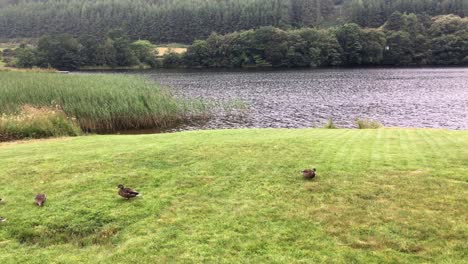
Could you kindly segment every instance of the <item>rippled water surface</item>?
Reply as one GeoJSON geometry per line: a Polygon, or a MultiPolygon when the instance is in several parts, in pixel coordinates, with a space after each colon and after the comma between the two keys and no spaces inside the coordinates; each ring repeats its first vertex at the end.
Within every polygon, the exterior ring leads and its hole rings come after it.
{"type": "Polygon", "coordinates": [[[199,98],[222,102],[239,104],[239,100],[246,103],[247,109],[238,114],[221,111],[211,120],[204,124],[195,125],[186,129],[235,128],[241,127],[278,128],[320,127],[331,117],[339,127],[355,127],[354,120],[358,118],[376,119],[388,127],[410,127],[433,128],[468,129],[468,68],[438,68],[434,69],[340,69],[318,70],[254,71],[161,71],[139,73],[149,76],[158,82],[171,87],[177,96],[189,98],[199,98]]]}

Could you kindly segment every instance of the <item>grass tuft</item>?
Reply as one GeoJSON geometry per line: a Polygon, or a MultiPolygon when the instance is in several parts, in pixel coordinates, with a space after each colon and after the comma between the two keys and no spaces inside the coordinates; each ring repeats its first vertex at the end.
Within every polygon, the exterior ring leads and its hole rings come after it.
{"type": "Polygon", "coordinates": [[[367,119],[356,119],[356,124],[359,130],[360,129],[376,129],[383,128],[383,126],[379,121],[367,119]]]}
{"type": "Polygon", "coordinates": [[[49,108],[45,107],[39,108],[32,107],[28,105],[23,105],[19,114],[13,115],[2,114],[0,117],[0,142],[5,141],[26,138],[42,138],[68,136],[76,136],[81,134],[81,130],[77,124],[73,119],[67,117],[63,111],[59,109],[49,108]]]}
{"type": "Polygon", "coordinates": [[[323,127],[325,129],[337,129],[337,127],[334,123],[333,119],[330,118],[327,122],[323,127]]]}

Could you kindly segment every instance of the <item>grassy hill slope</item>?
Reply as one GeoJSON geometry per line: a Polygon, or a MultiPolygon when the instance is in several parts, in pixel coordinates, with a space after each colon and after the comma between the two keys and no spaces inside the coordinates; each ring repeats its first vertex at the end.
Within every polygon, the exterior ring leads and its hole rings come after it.
{"type": "Polygon", "coordinates": [[[0,204],[0,215],[9,219],[0,225],[0,263],[166,263],[171,262],[198,263],[202,262],[223,263],[296,263],[300,262],[367,263],[462,263],[466,255],[468,235],[468,131],[393,129],[365,130],[246,130],[191,132],[155,135],[129,136],[91,136],[22,143],[0,143],[0,196],[6,200],[0,204]],[[136,188],[143,196],[127,202],[116,195],[116,186],[121,183],[136,188]],[[301,179],[299,170],[312,166],[317,167],[319,177],[309,182],[301,179]],[[38,208],[32,203],[36,192],[47,192],[48,200],[44,208],[38,208]]]}

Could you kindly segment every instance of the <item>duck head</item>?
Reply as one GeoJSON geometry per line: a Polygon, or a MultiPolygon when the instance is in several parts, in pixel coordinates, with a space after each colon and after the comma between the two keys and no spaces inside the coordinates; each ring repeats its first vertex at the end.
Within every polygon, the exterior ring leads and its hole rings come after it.
{"type": "Polygon", "coordinates": [[[119,189],[123,189],[124,187],[124,185],[120,184],[118,186],[119,189]]]}

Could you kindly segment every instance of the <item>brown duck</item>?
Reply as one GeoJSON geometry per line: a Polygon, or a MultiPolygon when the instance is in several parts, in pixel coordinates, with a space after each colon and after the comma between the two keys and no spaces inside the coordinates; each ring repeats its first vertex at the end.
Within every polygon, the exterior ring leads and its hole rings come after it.
{"type": "Polygon", "coordinates": [[[315,178],[316,174],[316,169],[314,168],[312,169],[307,169],[302,171],[302,176],[303,174],[304,179],[309,180],[315,178]]]}
{"type": "Polygon", "coordinates": [[[121,185],[118,185],[119,190],[118,193],[120,196],[126,199],[134,198],[135,197],[139,195],[139,193],[135,191],[130,188],[125,188],[124,185],[120,184],[121,185]]]}
{"type": "Polygon", "coordinates": [[[46,194],[42,194],[40,193],[35,196],[35,204],[36,204],[40,207],[42,207],[46,201],[47,197],[46,199],[46,194]]]}

